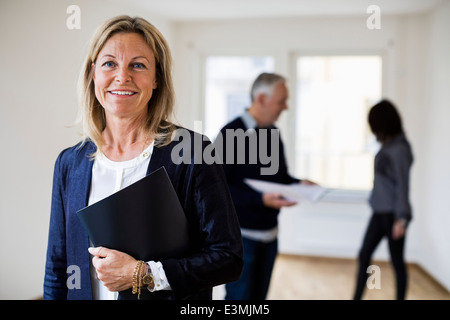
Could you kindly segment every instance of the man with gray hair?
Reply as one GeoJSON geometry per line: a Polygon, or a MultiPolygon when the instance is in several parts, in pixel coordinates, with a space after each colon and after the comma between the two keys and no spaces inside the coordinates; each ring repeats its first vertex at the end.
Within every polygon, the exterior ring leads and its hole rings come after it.
{"type": "Polygon", "coordinates": [[[215,141],[217,153],[222,160],[225,173],[240,223],[244,249],[244,267],[240,278],[236,281],[226,284],[226,300],[265,300],[268,291],[273,267],[278,251],[278,215],[281,208],[297,204],[286,199],[277,193],[262,193],[254,190],[245,183],[245,179],[256,179],[286,184],[295,183],[315,184],[308,180],[302,180],[292,177],[288,172],[283,143],[280,138],[279,129],[274,125],[283,111],[287,109],[288,91],[285,77],[272,73],[262,73],[255,80],[251,89],[251,106],[241,115],[224,126],[221,130],[219,136],[224,141],[215,141]],[[266,163],[269,157],[277,163],[266,163]],[[277,170],[265,170],[269,166],[277,170]]]}

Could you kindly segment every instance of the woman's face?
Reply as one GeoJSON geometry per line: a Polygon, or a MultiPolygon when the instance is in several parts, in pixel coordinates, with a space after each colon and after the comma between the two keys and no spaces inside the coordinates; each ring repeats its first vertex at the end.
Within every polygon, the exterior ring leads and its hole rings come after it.
{"type": "Polygon", "coordinates": [[[157,87],[155,71],[156,64],[154,54],[141,35],[136,33],[119,33],[114,35],[107,41],[98,55],[94,67],[94,75],[95,93],[96,97],[105,110],[107,119],[111,117],[126,118],[135,118],[147,114],[147,105],[152,96],[152,91],[157,87]]]}

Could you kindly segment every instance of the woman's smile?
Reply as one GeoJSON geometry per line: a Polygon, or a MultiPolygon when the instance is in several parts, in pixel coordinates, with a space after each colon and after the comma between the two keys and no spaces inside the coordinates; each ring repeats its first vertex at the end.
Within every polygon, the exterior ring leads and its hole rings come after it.
{"type": "Polygon", "coordinates": [[[127,97],[132,96],[136,94],[136,92],[130,91],[113,90],[107,92],[113,95],[127,97]]]}
{"type": "Polygon", "coordinates": [[[108,90],[107,93],[113,97],[119,99],[129,98],[134,97],[137,95],[137,91],[131,90],[119,89],[115,89],[113,90],[108,90]]]}

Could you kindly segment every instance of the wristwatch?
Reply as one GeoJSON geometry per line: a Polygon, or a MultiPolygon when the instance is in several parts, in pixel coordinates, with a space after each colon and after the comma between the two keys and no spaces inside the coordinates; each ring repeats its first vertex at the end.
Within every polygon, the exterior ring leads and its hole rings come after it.
{"type": "Polygon", "coordinates": [[[146,264],[147,268],[146,270],[146,274],[142,277],[142,283],[144,287],[149,287],[147,288],[153,289],[154,287],[154,278],[150,267],[149,264],[146,264]]]}

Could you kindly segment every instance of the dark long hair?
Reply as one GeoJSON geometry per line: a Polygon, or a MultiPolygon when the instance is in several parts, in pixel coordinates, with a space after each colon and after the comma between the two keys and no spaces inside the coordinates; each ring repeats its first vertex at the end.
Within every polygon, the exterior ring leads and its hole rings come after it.
{"type": "Polygon", "coordinates": [[[383,99],[372,107],[369,112],[368,117],[368,122],[372,132],[376,137],[379,142],[384,143],[391,138],[403,132],[402,121],[399,113],[393,103],[386,99],[383,99]]]}

